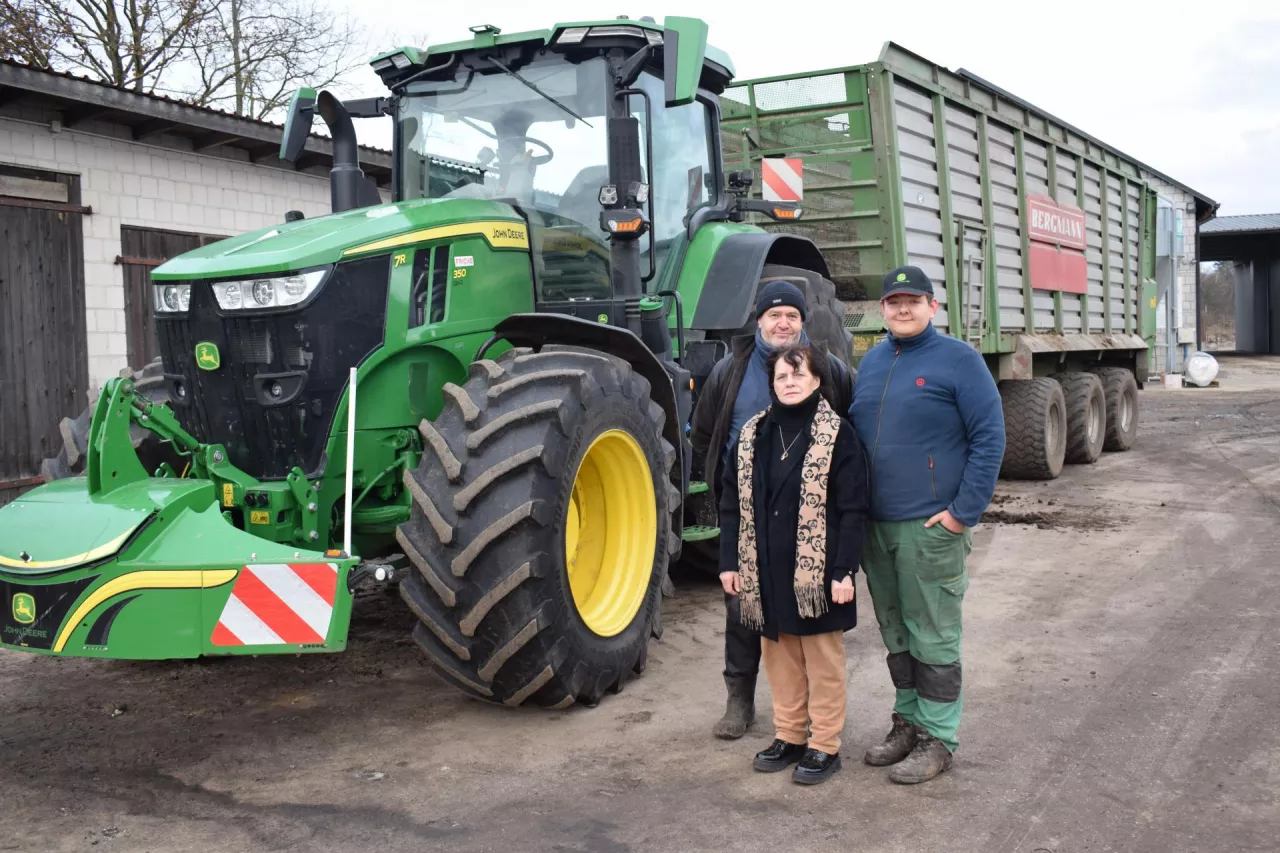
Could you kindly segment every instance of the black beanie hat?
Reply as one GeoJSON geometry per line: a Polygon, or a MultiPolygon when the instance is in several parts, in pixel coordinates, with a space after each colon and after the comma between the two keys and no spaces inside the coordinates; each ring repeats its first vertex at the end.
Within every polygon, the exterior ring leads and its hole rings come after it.
{"type": "Polygon", "coordinates": [[[796,285],[784,280],[776,280],[767,284],[759,293],[757,300],[755,316],[758,318],[767,311],[772,308],[785,305],[796,308],[800,313],[802,320],[806,319],[806,305],[803,293],[796,285]]]}

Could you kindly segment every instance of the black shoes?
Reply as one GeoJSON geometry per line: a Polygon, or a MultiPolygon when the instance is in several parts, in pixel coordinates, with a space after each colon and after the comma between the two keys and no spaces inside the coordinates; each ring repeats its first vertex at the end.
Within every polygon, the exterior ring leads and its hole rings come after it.
{"type": "Polygon", "coordinates": [[[755,755],[753,765],[755,770],[762,772],[777,772],[798,761],[799,764],[793,772],[792,778],[795,783],[810,785],[818,784],[824,781],[840,768],[841,762],[838,754],[828,754],[802,745],[792,744],[780,739],[775,739],[771,745],[755,755]]]}
{"type": "Polygon", "coordinates": [[[928,734],[924,729],[917,729],[914,746],[910,754],[903,760],[895,765],[889,773],[890,780],[899,784],[915,784],[927,781],[950,769],[952,765],[952,755],[942,742],[928,734]]]}
{"type": "Polygon", "coordinates": [[[755,676],[725,676],[727,695],[726,709],[724,715],[713,727],[713,736],[722,739],[738,739],[744,735],[754,720],[755,712],[754,704],[756,681],[755,676]]]}
{"type": "Polygon", "coordinates": [[[867,750],[864,757],[866,763],[873,766],[887,766],[901,761],[907,757],[915,746],[917,735],[915,727],[895,711],[892,715],[892,729],[883,741],[867,750]]]}
{"type": "Polygon", "coordinates": [[[755,770],[768,773],[777,772],[798,761],[808,752],[805,745],[798,745],[789,743],[780,739],[775,739],[769,747],[756,754],[753,764],[755,770]]]}
{"type": "Polygon", "coordinates": [[[825,780],[841,768],[841,760],[839,754],[830,754],[814,749],[807,749],[804,753],[803,757],[793,773],[793,781],[799,784],[810,785],[817,785],[825,780]]]}

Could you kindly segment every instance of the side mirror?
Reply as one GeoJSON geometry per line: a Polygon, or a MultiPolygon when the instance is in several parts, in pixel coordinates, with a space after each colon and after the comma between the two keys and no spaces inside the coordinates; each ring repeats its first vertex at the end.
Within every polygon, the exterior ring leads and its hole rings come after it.
{"type": "Polygon", "coordinates": [[[295,162],[301,154],[306,144],[316,112],[317,91],[312,88],[300,88],[293,96],[290,102],[284,127],[279,158],[287,162],[295,162]]]}
{"type": "Polygon", "coordinates": [[[706,23],[696,18],[669,16],[664,19],[663,49],[665,96],[665,106],[672,107],[688,104],[695,100],[706,52],[708,28],[706,23]]]}

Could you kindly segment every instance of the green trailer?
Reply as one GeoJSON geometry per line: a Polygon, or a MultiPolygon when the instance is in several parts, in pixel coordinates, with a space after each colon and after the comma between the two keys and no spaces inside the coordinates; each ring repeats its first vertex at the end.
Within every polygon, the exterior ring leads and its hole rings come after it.
{"type": "Polygon", "coordinates": [[[985,355],[1005,401],[1008,441],[1004,477],[1054,479],[1065,462],[1092,463],[1101,451],[1131,448],[1138,430],[1138,389],[1146,382],[1156,327],[1156,192],[1139,163],[971,74],[953,72],[889,42],[875,63],[740,82],[722,96],[725,168],[754,171],[756,193],[767,192],[773,172],[790,169],[802,176],[803,219],[796,223],[762,226],[808,237],[823,251],[854,338],[855,360],[885,334],[877,300],[883,275],[898,264],[915,264],[939,286],[937,328],[969,342],[985,355]]]}

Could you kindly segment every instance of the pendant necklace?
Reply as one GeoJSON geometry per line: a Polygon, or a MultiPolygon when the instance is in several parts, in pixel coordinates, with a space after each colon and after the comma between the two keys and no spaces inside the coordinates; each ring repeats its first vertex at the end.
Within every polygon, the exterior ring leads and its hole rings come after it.
{"type": "Polygon", "coordinates": [[[803,430],[800,430],[790,443],[786,443],[785,437],[780,426],[778,426],[780,441],[784,446],[784,448],[780,458],[782,460],[786,460],[792,447],[803,433],[803,430]]]}

